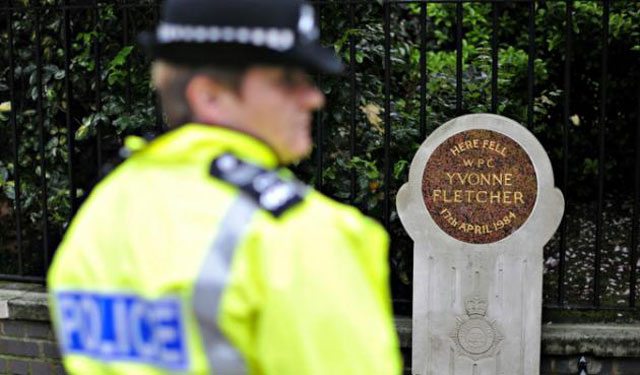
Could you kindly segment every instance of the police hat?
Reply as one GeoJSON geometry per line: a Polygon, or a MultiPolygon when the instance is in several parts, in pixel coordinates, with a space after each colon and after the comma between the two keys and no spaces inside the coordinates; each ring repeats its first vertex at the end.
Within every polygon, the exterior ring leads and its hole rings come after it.
{"type": "Polygon", "coordinates": [[[339,73],[343,68],[341,61],[331,50],[319,45],[319,31],[313,6],[301,0],[165,0],[161,20],[155,32],[144,32],[139,37],[139,41],[152,57],[180,65],[195,66],[209,65],[218,66],[245,67],[258,64],[285,66],[298,66],[314,72],[339,73]]]}

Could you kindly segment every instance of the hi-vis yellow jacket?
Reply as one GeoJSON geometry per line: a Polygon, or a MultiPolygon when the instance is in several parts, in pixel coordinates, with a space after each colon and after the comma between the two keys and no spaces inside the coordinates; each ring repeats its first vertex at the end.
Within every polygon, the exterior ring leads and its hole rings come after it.
{"type": "Polygon", "coordinates": [[[392,320],[387,263],[388,236],[383,229],[353,208],[339,204],[300,184],[278,166],[277,158],[267,146],[249,136],[223,128],[191,124],[172,131],[139,150],[97,186],[72,223],[48,273],[52,317],[67,371],[72,375],[247,374],[298,375],[400,374],[402,365],[392,320]]]}

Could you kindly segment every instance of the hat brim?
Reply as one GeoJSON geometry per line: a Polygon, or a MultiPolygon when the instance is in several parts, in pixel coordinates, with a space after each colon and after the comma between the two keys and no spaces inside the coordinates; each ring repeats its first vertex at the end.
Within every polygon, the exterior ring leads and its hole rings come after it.
{"type": "Polygon", "coordinates": [[[291,49],[286,51],[278,51],[266,48],[236,43],[159,43],[154,32],[143,32],[138,37],[138,42],[152,59],[159,59],[184,66],[204,66],[208,65],[243,68],[259,64],[286,66],[294,66],[303,68],[312,73],[339,74],[344,70],[343,64],[330,48],[326,48],[316,43],[311,43],[295,46],[291,49]]]}
{"type": "Polygon", "coordinates": [[[301,66],[305,67],[310,70],[315,72],[331,74],[338,74],[343,72],[344,68],[342,61],[337,57],[331,48],[322,47],[320,44],[309,44],[304,46],[295,48],[291,51],[291,55],[295,57],[299,61],[301,66]]]}

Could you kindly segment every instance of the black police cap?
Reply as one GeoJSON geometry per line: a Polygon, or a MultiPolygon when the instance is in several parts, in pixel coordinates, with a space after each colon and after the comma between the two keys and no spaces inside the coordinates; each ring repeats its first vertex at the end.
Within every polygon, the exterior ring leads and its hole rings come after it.
{"type": "Polygon", "coordinates": [[[341,61],[331,50],[321,46],[318,41],[319,33],[314,8],[309,4],[301,0],[165,0],[161,20],[155,32],[144,32],[139,37],[139,41],[152,57],[180,65],[193,66],[213,65],[218,66],[245,67],[258,64],[301,67],[314,72],[339,73],[343,68],[341,61]]]}

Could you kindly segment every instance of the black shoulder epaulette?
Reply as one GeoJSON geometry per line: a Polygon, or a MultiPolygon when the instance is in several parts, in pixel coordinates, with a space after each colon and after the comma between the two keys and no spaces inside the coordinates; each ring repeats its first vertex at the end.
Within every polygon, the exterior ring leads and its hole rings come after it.
{"type": "Polygon", "coordinates": [[[225,153],[212,161],[209,173],[216,178],[237,187],[255,201],[258,206],[277,217],[303,201],[305,195],[306,187],[298,181],[282,178],[276,170],[269,170],[244,161],[229,153],[225,153]]]}

